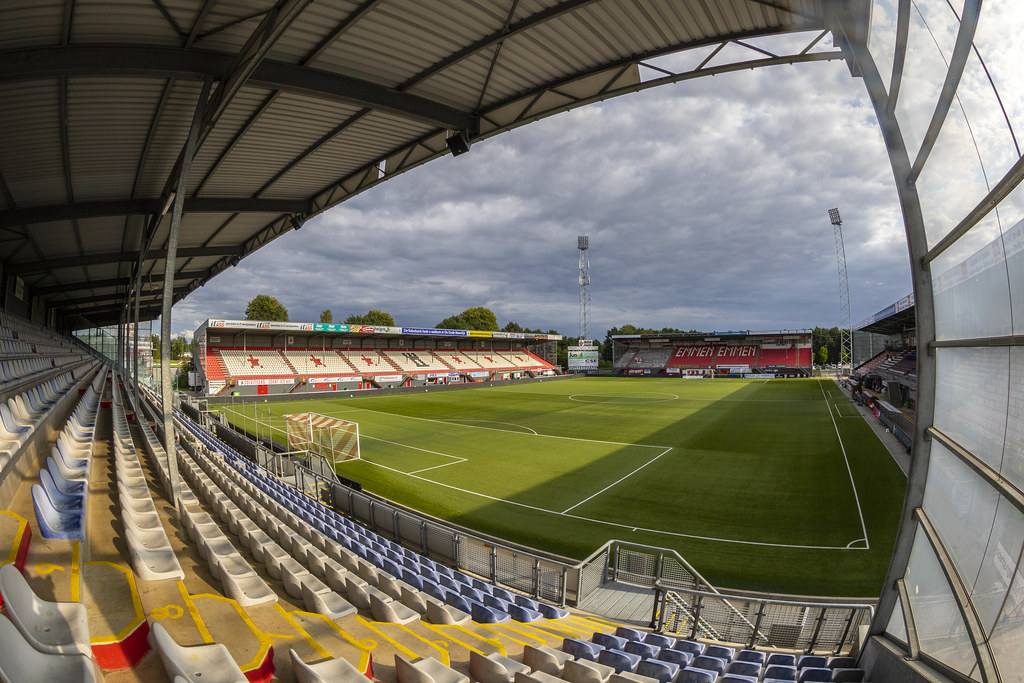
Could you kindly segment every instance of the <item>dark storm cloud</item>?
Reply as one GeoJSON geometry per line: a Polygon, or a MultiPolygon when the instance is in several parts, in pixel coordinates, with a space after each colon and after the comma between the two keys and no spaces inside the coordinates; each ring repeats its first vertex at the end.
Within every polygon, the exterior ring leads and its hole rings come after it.
{"type": "Polygon", "coordinates": [[[346,202],[249,257],[174,308],[174,330],[192,329],[208,317],[243,317],[246,302],[259,292],[277,297],[289,309],[291,320],[316,320],[322,308],[331,308],[336,320],[374,307],[390,311],[401,325],[429,326],[472,305],[490,306],[500,319],[574,335],[578,332],[577,234],[591,235],[592,333],[601,338],[608,327],[626,323],[712,330],[793,328],[838,324],[838,288],[833,233],[826,210],[838,205],[843,217],[855,323],[910,291],[909,270],[899,211],[884,148],[862,86],[839,62],[774,68],[702,79],[632,95],[567,113],[479,143],[465,157],[439,159],[346,202]]]}

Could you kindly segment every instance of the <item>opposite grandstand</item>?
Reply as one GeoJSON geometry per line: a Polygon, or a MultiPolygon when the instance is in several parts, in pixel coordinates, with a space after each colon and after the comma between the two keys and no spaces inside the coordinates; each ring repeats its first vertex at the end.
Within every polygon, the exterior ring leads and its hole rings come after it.
{"type": "MultiPolygon", "coordinates": [[[[260,403],[260,411],[270,408],[274,427],[283,428],[282,415],[306,410],[360,422],[361,458],[339,465],[338,472],[361,483],[366,490],[453,523],[549,552],[582,559],[611,538],[675,549],[716,586],[789,593],[870,596],[875,592],[888,564],[906,479],[841,390],[830,380],[771,380],[683,381],[679,379],[586,378],[481,387],[473,390],[392,395],[260,403]]],[[[215,406],[238,424],[244,424],[245,404],[215,406]]]]}

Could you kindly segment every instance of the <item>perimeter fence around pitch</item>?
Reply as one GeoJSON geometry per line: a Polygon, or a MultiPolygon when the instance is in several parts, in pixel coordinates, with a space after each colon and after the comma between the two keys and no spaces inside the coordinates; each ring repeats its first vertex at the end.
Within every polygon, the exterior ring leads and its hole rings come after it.
{"type": "MultiPolygon", "coordinates": [[[[811,652],[848,653],[860,643],[861,627],[869,625],[875,607],[868,603],[853,603],[821,598],[792,598],[752,593],[721,593],[674,550],[610,540],[585,560],[577,563],[450,525],[353,487],[319,462],[291,463],[295,488],[383,536],[444,565],[484,578],[500,586],[552,604],[577,607],[598,592],[620,584],[649,588],[654,597],[650,619],[633,624],[688,638],[703,638],[755,647],[789,649],[811,652]]],[[[235,428],[214,420],[215,433],[245,455],[259,462],[267,462],[267,444],[258,444],[235,428]]]]}

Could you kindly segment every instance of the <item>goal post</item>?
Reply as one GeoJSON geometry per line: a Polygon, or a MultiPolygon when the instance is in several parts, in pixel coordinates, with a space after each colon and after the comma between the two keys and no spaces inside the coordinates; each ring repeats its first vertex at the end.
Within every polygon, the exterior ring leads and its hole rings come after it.
{"type": "Polygon", "coordinates": [[[332,465],[349,460],[360,459],[359,427],[358,423],[314,413],[284,414],[289,449],[310,451],[327,459],[332,465]]]}

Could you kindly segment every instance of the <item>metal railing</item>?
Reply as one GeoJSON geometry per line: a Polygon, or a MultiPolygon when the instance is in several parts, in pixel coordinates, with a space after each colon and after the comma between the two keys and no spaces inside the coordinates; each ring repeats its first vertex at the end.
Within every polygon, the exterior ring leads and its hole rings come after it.
{"type": "Polygon", "coordinates": [[[691,589],[663,589],[659,587],[659,598],[655,601],[657,613],[655,623],[657,631],[674,633],[686,638],[701,638],[741,644],[749,648],[793,649],[808,652],[828,652],[839,654],[852,651],[859,643],[860,627],[870,625],[874,609],[871,604],[818,601],[799,601],[765,598],[748,595],[731,595],[691,589]]]}

